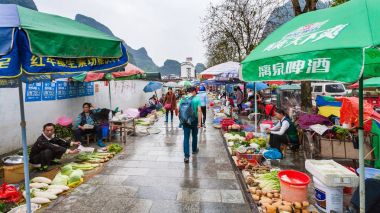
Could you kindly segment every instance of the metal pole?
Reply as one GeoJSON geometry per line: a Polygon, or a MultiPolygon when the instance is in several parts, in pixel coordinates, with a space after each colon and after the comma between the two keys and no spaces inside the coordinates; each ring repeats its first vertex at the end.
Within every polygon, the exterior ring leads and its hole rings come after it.
{"type": "Polygon", "coordinates": [[[20,107],[21,123],[20,121],[21,131],[22,141],[23,155],[24,171],[25,185],[26,197],[27,213],[31,213],[30,191],[29,180],[29,168],[28,153],[28,149],[26,131],[25,111],[24,110],[24,101],[22,83],[21,79],[19,79],[19,97],[20,107]]]}
{"type": "Polygon", "coordinates": [[[110,86],[111,82],[112,81],[108,81],[109,94],[109,98],[110,110],[112,110],[112,103],[111,88],[111,84],[110,86]]]}
{"type": "Polygon", "coordinates": [[[364,155],[364,130],[363,132],[364,127],[363,108],[363,74],[359,80],[359,133],[359,176],[360,180],[359,184],[360,204],[360,213],[365,213],[365,184],[364,155]]]}
{"type": "Polygon", "coordinates": [[[257,133],[257,94],[256,81],[254,84],[254,88],[255,92],[254,94],[255,106],[255,133],[257,133]]]}

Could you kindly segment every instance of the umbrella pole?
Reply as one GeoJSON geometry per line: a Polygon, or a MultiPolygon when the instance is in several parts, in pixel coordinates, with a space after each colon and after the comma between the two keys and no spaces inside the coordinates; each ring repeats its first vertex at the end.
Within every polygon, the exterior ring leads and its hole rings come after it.
{"type": "Polygon", "coordinates": [[[111,82],[109,80],[108,82],[109,96],[109,97],[110,110],[112,110],[112,103],[111,88],[111,84],[110,86],[111,82]]]}
{"type": "Polygon", "coordinates": [[[359,80],[359,132],[358,130],[359,136],[359,184],[360,204],[360,213],[364,213],[365,211],[365,184],[364,155],[364,128],[363,107],[363,74],[359,80]]]}
{"type": "Polygon", "coordinates": [[[19,79],[19,96],[20,108],[21,122],[20,124],[21,128],[22,144],[23,152],[24,172],[25,185],[26,197],[27,213],[31,213],[30,193],[29,178],[29,170],[28,153],[28,149],[26,131],[25,111],[24,110],[23,92],[22,83],[21,79],[19,79]]]}
{"type": "Polygon", "coordinates": [[[257,94],[256,81],[254,84],[254,88],[255,92],[254,94],[255,110],[255,133],[257,133],[257,94]]]}

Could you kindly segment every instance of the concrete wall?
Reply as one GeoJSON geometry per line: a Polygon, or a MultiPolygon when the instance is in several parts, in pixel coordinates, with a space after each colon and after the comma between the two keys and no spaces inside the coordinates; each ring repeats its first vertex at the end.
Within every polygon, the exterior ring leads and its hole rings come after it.
{"type": "MultiPolygon", "coordinates": [[[[109,89],[104,82],[95,82],[100,90],[92,96],[63,100],[36,102],[31,102],[25,103],[25,109],[27,125],[27,136],[28,144],[33,144],[41,132],[43,124],[50,122],[55,123],[58,117],[65,115],[75,118],[79,112],[80,114],[83,102],[89,102],[100,108],[109,108],[109,89]]],[[[17,149],[21,148],[20,112],[19,102],[18,89],[7,89],[0,88],[0,155],[17,149]]],[[[113,110],[117,105],[120,109],[133,108],[137,108],[145,103],[153,93],[143,93],[143,87],[148,83],[145,81],[134,80],[132,81],[123,81],[111,82],[111,88],[112,104],[113,110]]],[[[162,95],[160,91],[157,91],[158,95],[162,95]]]]}

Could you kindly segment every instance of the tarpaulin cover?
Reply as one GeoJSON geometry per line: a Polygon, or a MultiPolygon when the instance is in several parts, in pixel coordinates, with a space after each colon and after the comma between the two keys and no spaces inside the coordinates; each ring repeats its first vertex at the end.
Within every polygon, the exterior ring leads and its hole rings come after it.
{"type": "Polygon", "coordinates": [[[380,169],[380,123],[374,120],[372,122],[372,126],[371,133],[375,134],[374,135],[372,138],[372,147],[374,148],[375,162],[375,168],[380,169]]]}
{"type": "Polygon", "coordinates": [[[333,125],[331,121],[327,118],[321,115],[309,114],[303,114],[305,115],[301,115],[298,121],[298,123],[301,129],[307,129],[312,125],[319,124],[329,126],[333,125]]]}
{"type": "Polygon", "coordinates": [[[319,94],[316,98],[316,105],[319,106],[333,106],[340,107],[342,106],[342,102],[338,101],[333,97],[329,96],[319,96],[319,94]]]}
{"type": "Polygon", "coordinates": [[[320,106],[322,107],[318,107],[318,114],[319,114],[325,117],[328,117],[332,115],[338,117],[340,117],[340,113],[341,107],[327,106],[320,106]]]}
{"type": "Polygon", "coordinates": [[[103,78],[105,75],[105,73],[98,73],[92,72],[88,72],[84,81],[86,82],[90,82],[97,81],[103,79],[103,78]]]}
{"type": "MultiPolygon", "coordinates": [[[[338,97],[335,99],[342,102],[340,122],[341,123],[343,123],[352,124],[359,128],[359,99],[355,97],[338,97]]],[[[371,118],[372,119],[376,119],[374,120],[380,121],[380,114],[375,111],[370,104],[369,104],[365,102],[363,103],[364,119],[364,130],[368,132],[371,130],[372,122],[371,118]]]]}
{"type": "Polygon", "coordinates": [[[116,78],[122,77],[126,77],[134,75],[141,74],[139,75],[146,73],[143,70],[136,66],[130,63],[128,63],[128,64],[125,68],[124,72],[116,72],[112,73],[113,77],[116,78]]]}

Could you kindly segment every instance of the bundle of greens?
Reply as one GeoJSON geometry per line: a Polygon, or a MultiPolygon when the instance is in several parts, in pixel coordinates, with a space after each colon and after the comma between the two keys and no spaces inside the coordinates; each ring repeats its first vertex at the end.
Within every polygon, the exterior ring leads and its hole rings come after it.
{"type": "Polygon", "coordinates": [[[259,175],[258,174],[258,178],[255,181],[259,183],[259,187],[264,191],[267,191],[280,190],[280,181],[278,177],[278,171],[273,171],[265,174],[259,175]]]}
{"type": "Polygon", "coordinates": [[[123,149],[123,147],[118,144],[112,144],[107,147],[108,152],[115,153],[117,154],[118,153],[122,151],[123,149]]]}

